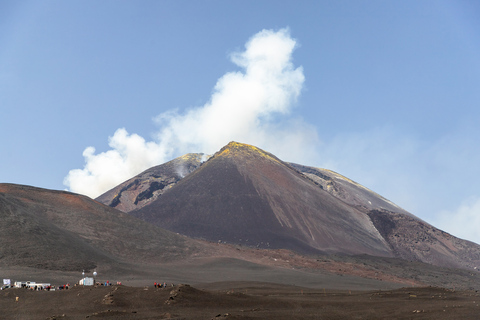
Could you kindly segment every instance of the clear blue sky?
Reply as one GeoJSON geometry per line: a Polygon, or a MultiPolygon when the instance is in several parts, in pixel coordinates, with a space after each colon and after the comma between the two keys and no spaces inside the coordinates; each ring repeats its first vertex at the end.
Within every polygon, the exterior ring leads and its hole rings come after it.
{"type": "MultiPolygon", "coordinates": [[[[119,128],[157,144],[171,127],[154,120],[159,115],[170,115],[169,122],[209,103],[216,84],[224,75],[245,72],[232,58],[232,54],[246,51],[246,42],[263,30],[283,31],[295,44],[290,63],[305,78],[297,83],[302,89],[285,112],[273,111],[262,118],[266,123],[259,132],[287,141],[280,150],[278,146],[270,150],[285,160],[332,169],[370,188],[428,222],[458,236],[480,242],[480,2],[475,1],[160,1],[4,1],[0,3],[0,181],[55,189],[65,189],[64,180],[72,169],[84,169],[86,159],[81,155],[87,147],[94,146],[96,155],[112,150],[109,140],[119,128]],[[310,149],[304,153],[295,149],[292,143],[298,138],[304,142],[295,145],[310,149]],[[302,132],[290,141],[281,126],[287,126],[290,133],[302,132]]],[[[250,135],[246,142],[232,133],[229,138],[266,147],[274,144],[250,135]]],[[[184,143],[184,147],[173,150],[167,155],[176,156],[183,152],[209,152],[184,143]]]]}

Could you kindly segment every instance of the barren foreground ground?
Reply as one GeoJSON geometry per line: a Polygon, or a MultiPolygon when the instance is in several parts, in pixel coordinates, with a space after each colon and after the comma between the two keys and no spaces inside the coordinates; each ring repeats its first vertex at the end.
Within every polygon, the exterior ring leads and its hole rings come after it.
{"type": "Polygon", "coordinates": [[[456,291],[433,287],[407,288],[385,291],[366,291],[360,292],[324,290],[257,282],[224,282],[205,285],[197,288],[187,285],[178,285],[166,288],[120,286],[72,287],[68,290],[50,292],[44,291],[32,291],[25,289],[8,289],[0,292],[1,319],[194,319],[428,319],[478,319],[480,315],[480,293],[473,291],[456,291]]]}

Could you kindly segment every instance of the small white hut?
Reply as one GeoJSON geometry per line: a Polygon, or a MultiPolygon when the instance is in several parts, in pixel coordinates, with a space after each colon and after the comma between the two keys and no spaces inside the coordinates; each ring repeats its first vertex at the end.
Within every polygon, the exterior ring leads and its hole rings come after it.
{"type": "Polygon", "coordinates": [[[86,277],[80,280],[79,281],[79,285],[89,286],[93,286],[94,284],[94,278],[92,277],[86,277]]]}

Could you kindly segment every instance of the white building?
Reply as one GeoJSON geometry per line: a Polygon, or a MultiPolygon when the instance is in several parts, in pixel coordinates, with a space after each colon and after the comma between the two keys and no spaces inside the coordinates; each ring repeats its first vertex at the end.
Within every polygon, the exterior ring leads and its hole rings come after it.
{"type": "Polygon", "coordinates": [[[13,285],[17,288],[27,287],[25,288],[37,288],[37,289],[50,287],[51,286],[50,283],[39,283],[32,281],[16,281],[13,285]]]}
{"type": "Polygon", "coordinates": [[[89,286],[93,286],[94,284],[94,278],[90,277],[86,277],[80,280],[79,281],[79,285],[89,286]]]}

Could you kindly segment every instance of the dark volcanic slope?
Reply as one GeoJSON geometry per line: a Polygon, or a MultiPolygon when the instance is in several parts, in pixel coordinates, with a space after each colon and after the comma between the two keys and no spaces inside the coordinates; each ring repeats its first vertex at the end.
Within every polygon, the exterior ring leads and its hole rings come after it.
{"type": "Polygon", "coordinates": [[[104,204],[125,212],[129,212],[147,205],[152,201],[156,199],[183,178],[199,167],[202,162],[209,157],[200,153],[191,153],[175,159],[164,164],[153,167],[130,179],[101,195],[96,200],[104,204]]]}
{"type": "Polygon", "coordinates": [[[232,142],[221,150],[197,170],[182,180],[173,188],[164,193],[162,197],[132,214],[170,230],[194,237],[204,238],[213,241],[224,241],[262,247],[295,249],[304,252],[325,251],[329,252],[362,253],[384,256],[392,256],[388,246],[367,215],[336,199],[305,176],[270,154],[252,146],[232,142]]]}
{"type": "Polygon", "coordinates": [[[187,256],[192,252],[199,250],[201,246],[194,241],[154,226],[83,196],[67,192],[50,190],[11,184],[0,184],[0,264],[7,266],[21,266],[65,270],[74,270],[91,269],[101,264],[104,269],[119,261],[134,261],[138,263],[158,262],[187,256]]]}
{"type": "Polygon", "coordinates": [[[210,240],[268,248],[284,248],[304,252],[337,252],[351,254],[366,254],[378,256],[391,256],[430,263],[441,266],[471,268],[480,266],[480,245],[456,238],[428,224],[364,187],[332,171],[285,163],[271,154],[252,146],[232,142],[217,153],[208,161],[157,199],[141,209],[131,212],[135,216],[165,228],[188,236],[210,240]]]}

